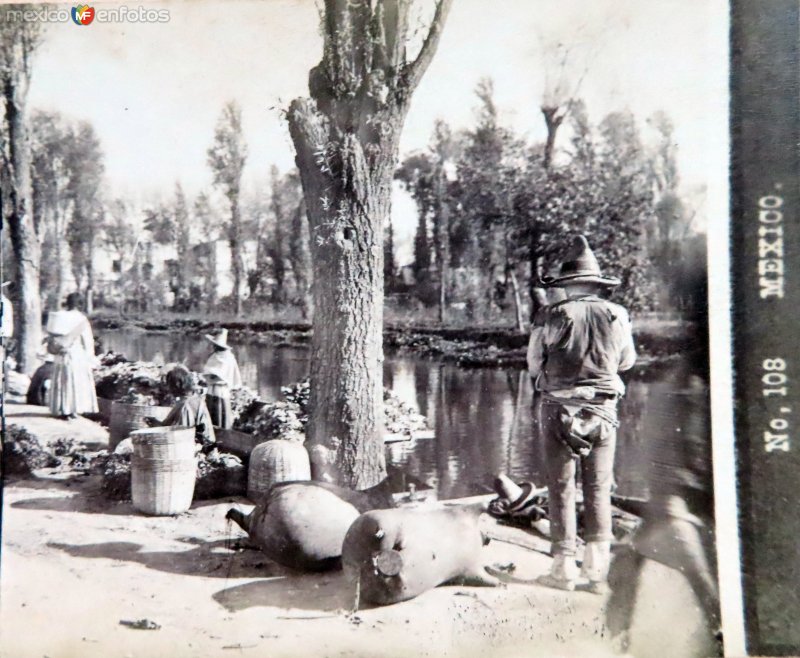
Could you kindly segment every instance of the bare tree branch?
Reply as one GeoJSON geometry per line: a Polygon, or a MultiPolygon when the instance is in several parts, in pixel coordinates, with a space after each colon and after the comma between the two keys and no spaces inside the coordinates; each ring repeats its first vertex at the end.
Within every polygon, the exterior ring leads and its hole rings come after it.
{"type": "Polygon", "coordinates": [[[406,88],[409,92],[416,88],[428,67],[436,51],[446,19],[452,5],[453,0],[439,0],[428,33],[417,57],[413,63],[408,64],[404,73],[406,88]]]}

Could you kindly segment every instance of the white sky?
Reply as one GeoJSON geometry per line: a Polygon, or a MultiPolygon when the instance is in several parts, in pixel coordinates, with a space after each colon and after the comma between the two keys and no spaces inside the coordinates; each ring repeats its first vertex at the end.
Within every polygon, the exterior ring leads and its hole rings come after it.
{"type": "MultiPolygon", "coordinates": [[[[177,179],[191,195],[211,184],[205,155],[223,102],[235,98],[243,107],[244,125],[250,153],[244,174],[250,186],[265,184],[272,163],[284,171],[293,165],[293,152],[281,111],[293,97],[305,94],[308,70],[319,61],[321,46],[314,0],[185,1],[141,5],[171,10],[168,24],[50,24],[46,41],[37,55],[29,100],[32,108],[52,109],[94,123],[105,151],[107,175],[113,193],[140,197],[171,194],[177,179]]],[[[502,122],[534,140],[542,140],[546,129],[538,109],[546,79],[541,40],[559,39],[564,43],[583,42],[592,57],[580,91],[595,122],[610,111],[630,109],[642,123],[653,111],[664,110],[675,123],[681,176],[686,187],[712,184],[727,177],[727,2],[718,0],[455,0],[437,55],[413,99],[402,140],[402,153],[427,146],[434,120],[441,117],[456,128],[472,125],[476,82],[483,76],[493,77],[502,122]]],[[[413,232],[415,210],[407,196],[396,194],[394,220],[401,241],[413,232]]],[[[725,208],[710,193],[707,208],[710,224],[725,208]]],[[[113,3],[96,3],[95,9],[114,7],[113,3]]]]}

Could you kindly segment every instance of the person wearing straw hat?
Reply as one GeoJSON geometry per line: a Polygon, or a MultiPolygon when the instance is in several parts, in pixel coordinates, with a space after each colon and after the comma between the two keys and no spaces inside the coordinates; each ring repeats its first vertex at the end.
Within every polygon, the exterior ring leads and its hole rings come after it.
{"type": "Polygon", "coordinates": [[[629,315],[626,309],[601,297],[600,293],[620,284],[620,279],[603,275],[596,258],[584,235],[574,237],[558,275],[541,278],[545,288],[557,287],[564,290],[567,298],[548,307],[532,330],[527,357],[529,371],[541,396],[541,406],[537,423],[543,450],[548,491],[553,561],[550,573],[539,578],[539,582],[547,586],[574,591],[579,575],[588,580],[587,590],[599,594],[606,592],[611,540],[611,493],[615,453],[618,401],[626,391],[618,372],[632,368],[636,358],[629,315]],[[578,461],[581,466],[586,544],[582,572],[578,574],[576,562],[577,537],[576,474],[578,461]]]}
{"type": "Polygon", "coordinates": [[[89,320],[79,309],[83,299],[79,293],[71,293],[66,297],[66,310],[51,312],[48,317],[47,328],[47,348],[49,353],[53,355],[53,371],[50,390],[49,404],[52,415],[62,418],[75,418],[78,414],[95,413],[99,411],[92,370],[97,364],[93,334],[89,320]]]}
{"type": "Polygon", "coordinates": [[[227,329],[222,328],[203,336],[211,343],[213,351],[206,362],[203,371],[203,375],[209,386],[206,398],[206,402],[214,425],[224,429],[231,429],[233,421],[230,398],[231,390],[242,386],[242,380],[239,367],[235,357],[227,341],[228,335],[227,329]]]}

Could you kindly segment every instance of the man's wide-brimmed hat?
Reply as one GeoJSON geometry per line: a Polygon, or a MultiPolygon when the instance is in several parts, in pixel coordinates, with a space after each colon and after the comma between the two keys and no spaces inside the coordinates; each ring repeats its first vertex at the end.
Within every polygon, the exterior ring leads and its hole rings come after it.
{"type": "Polygon", "coordinates": [[[228,330],[224,328],[216,330],[208,334],[204,334],[204,337],[208,340],[214,345],[223,349],[230,349],[230,348],[227,342],[228,334],[228,330]]]}
{"type": "Polygon", "coordinates": [[[563,287],[573,283],[595,283],[607,286],[617,286],[622,282],[616,277],[603,276],[596,258],[590,247],[584,235],[576,235],[571,244],[557,276],[541,276],[541,284],[545,287],[563,287]]]}

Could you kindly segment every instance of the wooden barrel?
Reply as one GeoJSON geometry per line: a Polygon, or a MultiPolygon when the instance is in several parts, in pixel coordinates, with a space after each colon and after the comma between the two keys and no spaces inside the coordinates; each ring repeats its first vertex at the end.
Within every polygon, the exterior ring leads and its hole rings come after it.
{"type": "Polygon", "coordinates": [[[137,510],[150,515],[175,515],[186,511],[190,508],[194,492],[197,466],[194,454],[195,446],[195,428],[163,427],[161,428],[149,428],[132,432],[133,451],[131,466],[131,490],[133,505],[137,510]]]}
{"type": "Polygon", "coordinates": [[[163,422],[172,408],[159,406],[131,404],[115,401],[111,405],[111,413],[109,425],[109,452],[113,451],[119,442],[126,438],[135,430],[146,428],[145,418],[154,417],[163,422]]]}
{"type": "Polygon", "coordinates": [[[277,439],[264,442],[256,446],[251,453],[248,471],[248,478],[247,497],[257,503],[263,495],[276,483],[288,481],[305,481],[311,479],[309,455],[303,444],[277,439]]]}

